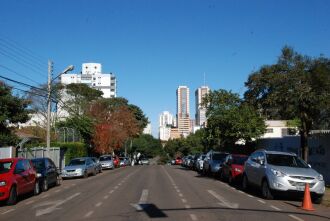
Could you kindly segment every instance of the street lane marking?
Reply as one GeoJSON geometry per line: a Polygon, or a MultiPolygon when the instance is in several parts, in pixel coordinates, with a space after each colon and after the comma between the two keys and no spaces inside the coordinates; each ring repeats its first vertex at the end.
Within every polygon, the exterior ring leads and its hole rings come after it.
{"type": "Polygon", "coordinates": [[[35,202],[36,201],[32,200],[30,201],[25,203],[25,205],[27,205],[31,204],[35,202]]]}
{"type": "Polygon", "coordinates": [[[281,211],[281,209],[272,205],[270,207],[278,211],[281,211]]]}
{"type": "Polygon", "coordinates": [[[190,209],[192,207],[189,205],[185,205],[186,210],[187,209],[190,209]]]}
{"type": "Polygon", "coordinates": [[[87,218],[91,216],[94,212],[95,211],[90,211],[83,217],[87,218]]]}
{"type": "Polygon", "coordinates": [[[298,221],[304,221],[304,220],[294,215],[291,214],[289,215],[288,216],[298,221]]]}
{"type": "Polygon", "coordinates": [[[183,194],[181,193],[178,195],[181,197],[183,197],[183,194]]]}
{"type": "Polygon", "coordinates": [[[217,204],[219,204],[220,205],[231,208],[238,208],[239,206],[240,205],[236,203],[232,203],[228,201],[223,197],[219,195],[214,191],[212,190],[208,190],[209,193],[218,200],[221,202],[217,204]]]}
{"type": "Polygon", "coordinates": [[[102,198],[107,199],[110,197],[107,195],[102,198]]]}
{"type": "Polygon", "coordinates": [[[108,194],[112,194],[114,191],[114,190],[112,190],[108,192],[110,193],[108,194]]]}
{"type": "Polygon", "coordinates": [[[247,194],[245,195],[249,196],[247,197],[254,198],[254,196],[247,194]]]}
{"type": "Polygon", "coordinates": [[[36,215],[37,217],[43,215],[51,213],[54,211],[59,209],[58,207],[63,204],[71,200],[81,194],[82,193],[78,192],[63,200],[57,201],[54,202],[53,205],[44,209],[41,209],[36,211],[36,215]]]}
{"type": "Polygon", "coordinates": [[[243,191],[239,190],[237,191],[240,193],[245,194],[243,191]]]}
{"type": "Polygon", "coordinates": [[[175,190],[179,193],[180,193],[180,190],[179,189],[175,190]]]}
{"type": "Polygon", "coordinates": [[[49,196],[49,194],[47,194],[41,197],[43,199],[49,196]]]}
{"type": "Polygon", "coordinates": [[[263,204],[266,204],[266,202],[262,200],[258,199],[260,200],[257,201],[263,204]]]}
{"type": "Polygon", "coordinates": [[[114,189],[118,189],[118,186],[115,186],[114,189]]]}
{"type": "Polygon", "coordinates": [[[100,202],[96,204],[95,207],[98,207],[102,205],[102,202],[100,202]]]}
{"type": "Polygon", "coordinates": [[[76,184],[74,183],[72,184],[70,185],[72,186],[76,186],[76,184]]]}
{"type": "Polygon", "coordinates": [[[16,209],[10,209],[6,211],[1,214],[6,214],[15,210],[16,209]]]}
{"type": "Polygon", "coordinates": [[[59,190],[56,190],[53,192],[57,193],[61,191],[61,189],[57,189],[59,190]]]}
{"type": "Polygon", "coordinates": [[[194,214],[190,214],[190,216],[193,221],[197,221],[198,219],[196,215],[194,214]]]}
{"type": "Polygon", "coordinates": [[[187,203],[187,200],[185,199],[181,199],[183,203],[187,203]]]}

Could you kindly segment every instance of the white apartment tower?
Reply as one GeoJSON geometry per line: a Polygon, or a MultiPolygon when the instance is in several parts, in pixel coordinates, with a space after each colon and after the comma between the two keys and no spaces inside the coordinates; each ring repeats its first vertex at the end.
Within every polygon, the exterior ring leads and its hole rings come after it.
{"type": "Polygon", "coordinates": [[[179,132],[179,133],[185,137],[191,133],[190,122],[190,113],[189,88],[186,86],[179,86],[176,92],[177,98],[177,124],[179,132]]]}
{"type": "Polygon", "coordinates": [[[173,116],[170,112],[166,111],[164,111],[160,114],[159,119],[159,138],[160,140],[165,141],[169,140],[170,136],[171,127],[174,125],[174,120],[173,116]]]}
{"type": "Polygon", "coordinates": [[[112,98],[117,96],[116,79],[115,75],[111,73],[107,74],[106,73],[102,73],[102,65],[98,63],[83,63],[82,65],[82,69],[81,74],[65,74],[61,76],[61,83],[67,85],[67,84],[71,84],[82,83],[87,85],[92,88],[94,88],[103,92],[103,97],[106,98],[112,98]]]}
{"type": "Polygon", "coordinates": [[[195,92],[195,112],[196,126],[205,127],[206,125],[207,120],[206,117],[206,108],[201,105],[203,99],[210,91],[209,87],[207,86],[200,86],[195,92]]]}

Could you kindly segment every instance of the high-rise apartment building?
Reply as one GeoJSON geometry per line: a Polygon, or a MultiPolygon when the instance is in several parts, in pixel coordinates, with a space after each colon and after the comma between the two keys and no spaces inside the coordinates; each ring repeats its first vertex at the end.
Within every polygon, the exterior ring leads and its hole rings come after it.
{"type": "Polygon", "coordinates": [[[98,63],[83,63],[82,65],[82,69],[81,74],[67,74],[61,75],[61,83],[67,85],[67,84],[71,84],[82,83],[87,85],[92,88],[99,90],[103,92],[103,97],[106,98],[110,98],[117,97],[117,91],[116,84],[117,84],[115,75],[111,73],[107,74],[106,73],[102,73],[102,65],[98,63]]]}
{"type": "Polygon", "coordinates": [[[173,120],[174,120],[173,116],[170,112],[166,111],[164,111],[160,114],[159,119],[159,139],[163,141],[165,141],[169,140],[171,133],[171,127],[175,125],[172,124],[174,124],[173,120]]]}
{"type": "Polygon", "coordinates": [[[195,91],[195,112],[196,126],[205,127],[206,125],[206,108],[201,105],[202,102],[204,97],[208,94],[210,90],[208,86],[202,86],[195,91]]]}
{"type": "Polygon", "coordinates": [[[180,134],[184,136],[184,137],[190,134],[191,131],[190,126],[190,109],[189,92],[189,88],[186,86],[179,86],[176,93],[177,97],[177,126],[180,134]]]}

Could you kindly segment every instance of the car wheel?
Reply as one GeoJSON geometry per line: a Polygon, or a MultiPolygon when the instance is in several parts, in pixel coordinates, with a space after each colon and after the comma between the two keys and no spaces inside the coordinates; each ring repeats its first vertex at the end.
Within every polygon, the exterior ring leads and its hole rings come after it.
{"type": "Polygon", "coordinates": [[[244,173],[242,183],[242,189],[244,190],[248,190],[249,186],[248,179],[246,175],[244,173]]]}
{"type": "Polygon", "coordinates": [[[319,196],[319,197],[312,198],[312,202],[315,204],[321,204],[323,200],[323,196],[319,196]]]}
{"type": "Polygon", "coordinates": [[[220,173],[219,171],[220,175],[219,176],[221,181],[225,181],[225,178],[223,173],[220,169],[220,173]]]}
{"type": "Polygon", "coordinates": [[[8,205],[15,205],[17,202],[17,191],[15,186],[13,186],[10,190],[9,197],[6,203],[8,205]]]}
{"type": "Polygon", "coordinates": [[[88,178],[88,174],[87,171],[84,171],[83,178],[88,178]]]}
{"type": "Polygon", "coordinates": [[[228,181],[229,185],[233,185],[233,178],[231,174],[229,174],[228,181]]]}
{"type": "Polygon", "coordinates": [[[34,195],[36,195],[40,194],[40,186],[38,181],[36,180],[34,187],[34,195]]]}
{"type": "Polygon", "coordinates": [[[95,176],[96,176],[97,172],[96,169],[94,169],[92,175],[95,176]]]}
{"type": "Polygon", "coordinates": [[[271,200],[274,198],[272,194],[267,181],[265,179],[262,184],[262,195],[264,199],[271,200]]]}
{"type": "Polygon", "coordinates": [[[46,192],[48,189],[48,183],[47,178],[44,178],[42,184],[42,191],[46,192]]]}
{"type": "Polygon", "coordinates": [[[56,186],[62,185],[61,184],[61,177],[58,175],[56,178],[56,186]]]}

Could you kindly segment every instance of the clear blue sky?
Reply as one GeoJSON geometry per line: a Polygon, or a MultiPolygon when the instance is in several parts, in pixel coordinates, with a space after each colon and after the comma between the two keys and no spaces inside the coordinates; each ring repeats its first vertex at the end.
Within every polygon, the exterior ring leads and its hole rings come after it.
{"type": "Polygon", "coordinates": [[[33,67],[38,66],[39,72],[32,70],[31,65],[23,65],[11,60],[8,55],[9,42],[0,41],[0,64],[12,69],[31,78],[34,82],[6,70],[0,66],[0,74],[31,84],[45,83],[47,74],[47,59],[54,60],[56,74],[70,64],[76,65],[75,72],[80,72],[82,62],[95,62],[102,63],[104,72],[114,72],[118,80],[118,95],[127,98],[131,104],[139,105],[152,123],[153,134],[157,135],[158,115],[166,109],[174,114],[176,110],[176,90],[179,85],[187,85],[191,90],[191,115],[194,116],[194,90],[203,84],[203,73],[206,72],[206,84],[213,90],[224,88],[242,94],[244,90],[244,83],[251,72],[264,64],[270,64],[276,61],[281,49],[284,45],[289,45],[299,52],[312,56],[323,55],[330,58],[330,0],[298,0],[250,1],[191,0],[44,0],[0,0],[0,38],[18,43],[19,47],[29,49],[34,56],[26,57],[27,53],[20,54],[12,51],[12,57],[21,60],[22,56],[33,63],[33,67]]]}

